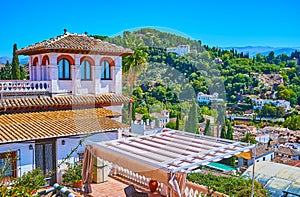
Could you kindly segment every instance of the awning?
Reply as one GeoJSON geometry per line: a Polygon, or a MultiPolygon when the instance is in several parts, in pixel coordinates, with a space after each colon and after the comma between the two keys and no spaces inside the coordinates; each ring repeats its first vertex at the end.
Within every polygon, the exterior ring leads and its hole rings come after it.
{"type": "Polygon", "coordinates": [[[240,142],[217,138],[180,131],[170,130],[172,131],[157,134],[137,137],[125,138],[117,140],[98,143],[88,142],[88,145],[91,145],[96,156],[140,174],[152,179],[167,183],[170,178],[170,175],[179,172],[188,172],[200,166],[206,165],[212,162],[216,162],[226,158],[246,152],[248,152],[256,146],[240,142]]]}

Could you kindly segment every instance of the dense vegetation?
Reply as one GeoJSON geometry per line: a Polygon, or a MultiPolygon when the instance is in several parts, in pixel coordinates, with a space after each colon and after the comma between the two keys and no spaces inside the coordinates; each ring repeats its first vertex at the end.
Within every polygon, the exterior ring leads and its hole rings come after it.
{"type": "MultiPolygon", "coordinates": [[[[299,69],[295,58],[299,58],[300,54],[297,50],[289,56],[285,54],[275,56],[274,52],[270,52],[266,57],[259,53],[251,59],[248,54],[239,53],[235,50],[225,50],[215,47],[210,47],[206,45],[202,45],[201,41],[193,40],[169,33],[162,32],[154,29],[145,28],[132,32],[125,31],[124,34],[111,38],[104,36],[94,36],[98,38],[126,47],[132,48],[127,41],[129,37],[133,38],[144,44],[142,50],[148,54],[148,59],[147,70],[139,73],[133,92],[135,112],[144,115],[145,119],[150,117],[151,112],[159,112],[164,108],[170,110],[170,118],[176,118],[179,113],[180,123],[179,129],[185,129],[186,116],[188,117],[189,110],[199,91],[207,94],[211,94],[215,92],[219,93],[219,97],[227,101],[227,107],[232,107],[231,109],[234,113],[241,114],[248,109],[252,109],[252,104],[251,99],[256,97],[261,98],[283,99],[291,102],[292,106],[298,105],[300,101],[300,86],[299,69]],[[166,48],[185,44],[189,44],[191,48],[192,52],[183,56],[179,56],[173,53],[167,53],[166,48]],[[268,74],[277,75],[281,77],[282,83],[269,85],[260,80],[258,76],[263,76],[268,74]],[[218,57],[222,60],[220,62],[216,61],[218,57]]],[[[208,106],[208,109],[203,106],[194,113],[198,122],[204,121],[202,114],[212,115],[218,124],[224,124],[224,118],[225,110],[224,105],[219,103],[208,106]]],[[[257,116],[268,117],[279,117],[288,116],[294,113],[286,114],[282,107],[275,107],[271,105],[265,105],[262,110],[255,111],[257,116]]],[[[124,86],[124,92],[131,96],[130,89],[124,86]]],[[[167,126],[174,127],[171,123],[167,126]]]]}
{"type": "MultiPolygon", "coordinates": [[[[217,176],[212,174],[196,173],[191,173],[187,175],[187,180],[198,184],[206,186],[214,191],[217,191],[226,194],[230,196],[240,197],[251,196],[251,190],[252,180],[247,180],[239,178],[233,177],[217,176]]],[[[261,197],[265,197],[269,195],[267,193],[266,191],[261,184],[256,181],[255,182],[255,196],[261,197]]]]}

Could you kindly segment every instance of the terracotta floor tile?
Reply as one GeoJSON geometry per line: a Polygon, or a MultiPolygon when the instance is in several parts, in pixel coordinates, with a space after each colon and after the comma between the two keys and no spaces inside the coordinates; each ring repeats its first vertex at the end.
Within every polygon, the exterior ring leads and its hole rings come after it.
{"type": "Polygon", "coordinates": [[[99,183],[100,184],[93,183],[92,186],[92,194],[89,196],[98,197],[126,197],[125,193],[124,192],[124,188],[131,184],[134,184],[136,189],[139,191],[143,192],[147,192],[149,195],[149,197],[160,197],[161,195],[157,193],[151,194],[148,188],[135,184],[126,179],[124,179],[120,177],[108,177],[108,181],[107,182],[99,183]]]}

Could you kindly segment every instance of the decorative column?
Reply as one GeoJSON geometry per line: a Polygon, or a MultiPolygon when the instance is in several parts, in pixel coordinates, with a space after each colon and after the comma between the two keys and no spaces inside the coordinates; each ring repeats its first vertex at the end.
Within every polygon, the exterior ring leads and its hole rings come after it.
{"type": "Polygon", "coordinates": [[[36,68],[37,71],[36,72],[37,77],[36,75],[36,81],[41,81],[41,71],[42,73],[41,69],[41,65],[37,65],[36,68]]]}
{"type": "Polygon", "coordinates": [[[28,59],[29,67],[29,80],[32,81],[33,81],[33,76],[32,63],[32,58],[33,57],[29,56],[29,61],[28,59]]]}
{"type": "Polygon", "coordinates": [[[74,95],[80,95],[81,93],[80,88],[81,90],[81,85],[80,68],[80,60],[81,56],[79,55],[75,55],[75,65],[71,65],[71,72],[72,82],[71,86],[73,96],[74,95]]]}
{"type": "Polygon", "coordinates": [[[72,65],[71,67],[72,73],[71,71],[72,81],[71,87],[72,89],[72,94],[75,95],[80,95],[81,93],[80,89],[81,89],[80,71],[80,66],[76,65],[72,65]]]}
{"type": "Polygon", "coordinates": [[[113,73],[114,75],[114,92],[117,94],[122,94],[122,57],[120,56],[115,59],[115,69],[113,73]]]}
{"type": "Polygon", "coordinates": [[[41,60],[41,56],[39,54],[38,59],[38,65],[37,63],[35,70],[36,68],[36,76],[35,80],[37,81],[41,81],[42,75],[41,76],[42,72],[41,65],[42,64],[41,60]]]}
{"type": "Polygon", "coordinates": [[[92,72],[93,76],[92,75],[93,83],[94,88],[93,86],[93,88],[94,92],[92,92],[96,95],[101,94],[101,69],[100,64],[101,56],[96,56],[95,59],[95,66],[93,67],[94,71],[92,72]]]}
{"type": "Polygon", "coordinates": [[[58,55],[59,54],[55,54],[57,53],[49,55],[49,57],[50,61],[48,66],[49,82],[50,80],[49,86],[50,84],[49,91],[51,93],[58,93],[59,91],[58,74],[58,70],[57,59],[58,55]]]}

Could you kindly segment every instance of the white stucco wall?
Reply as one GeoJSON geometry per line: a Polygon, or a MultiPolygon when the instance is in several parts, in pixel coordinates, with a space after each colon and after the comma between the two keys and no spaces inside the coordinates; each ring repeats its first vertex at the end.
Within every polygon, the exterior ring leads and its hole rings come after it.
{"type": "MultiPolygon", "coordinates": [[[[122,111],[123,105],[118,105],[114,106],[110,106],[104,107],[115,112],[117,112],[121,114],[122,114],[122,111]]],[[[122,122],[122,116],[119,117],[113,118],[112,119],[117,121],[119,122],[122,122]]]]}
{"type": "Polygon", "coordinates": [[[113,80],[101,80],[101,87],[100,92],[101,94],[106,93],[114,93],[115,91],[113,80]]]}
{"type": "MultiPolygon", "coordinates": [[[[21,142],[23,143],[18,143],[4,144],[0,145],[0,153],[3,153],[13,151],[17,151],[18,160],[17,161],[17,176],[19,177],[24,173],[33,170],[35,167],[34,153],[35,143],[33,142],[21,142]],[[29,145],[33,145],[33,150],[29,150],[29,145]]],[[[56,145],[57,165],[61,164],[62,159],[66,157],[72,150],[74,148],[78,145],[80,138],[68,137],[66,138],[61,138],[57,139],[56,145]],[[64,140],[65,144],[63,146],[61,141],[64,140]]],[[[90,135],[85,141],[82,146],[79,147],[71,156],[68,162],[72,163],[78,161],[78,153],[83,153],[85,146],[88,141],[99,142],[118,139],[118,131],[113,131],[111,132],[106,132],[90,135]]],[[[61,172],[59,168],[57,174],[58,181],[60,180],[61,172]]],[[[66,167],[64,163],[61,167],[62,168],[66,167]]]]}
{"type": "Polygon", "coordinates": [[[68,92],[72,91],[72,80],[58,80],[58,89],[60,93],[60,91],[64,92],[68,92]]]}
{"type": "MultiPolygon", "coordinates": [[[[256,162],[269,161],[273,161],[274,159],[274,152],[269,152],[269,153],[262,155],[258,157],[257,156],[255,160],[256,162]]],[[[241,157],[239,158],[238,159],[238,164],[239,168],[240,166],[244,166],[244,161],[245,159],[241,157]]],[[[245,165],[249,166],[253,164],[253,160],[245,160],[248,162],[246,162],[247,164],[245,165]]]]}

